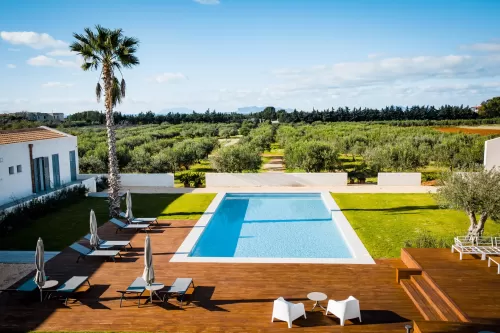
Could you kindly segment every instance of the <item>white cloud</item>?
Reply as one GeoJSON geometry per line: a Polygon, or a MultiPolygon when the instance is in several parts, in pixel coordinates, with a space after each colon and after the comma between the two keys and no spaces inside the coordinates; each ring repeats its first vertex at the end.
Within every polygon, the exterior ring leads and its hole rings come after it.
{"type": "Polygon", "coordinates": [[[500,52],[500,43],[477,43],[473,44],[467,45],[462,45],[461,48],[463,49],[467,49],[476,51],[493,52],[500,52]]]}
{"type": "Polygon", "coordinates": [[[381,83],[388,84],[392,82],[433,79],[474,78],[494,77],[500,74],[500,56],[487,56],[449,55],[447,56],[422,56],[407,58],[390,58],[361,62],[353,62],[337,63],[333,65],[296,69],[282,69],[272,72],[276,77],[286,80],[290,90],[294,90],[315,87],[342,87],[379,84],[381,83]]]}
{"type": "Polygon", "coordinates": [[[71,87],[75,84],[71,83],[68,83],[54,82],[48,82],[41,85],[41,86],[45,88],[49,88],[64,87],[71,87]]]}
{"type": "Polygon", "coordinates": [[[39,56],[28,59],[27,63],[32,66],[43,67],[69,67],[71,68],[78,67],[78,61],[71,61],[61,60],[53,58],[48,57],[44,55],[39,55],[39,56]]]}
{"type": "Polygon", "coordinates": [[[21,49],[13,48],[8,48],[8,51],[11,52],[19,52],[20,50],[21,49]]]}
{"type": "Polygon", "coordinates": [[[220,4],[220,0],[193,0],[196,2],[200,4],[207,5],[216,5],[220,4]]]}
{"type": "Polygon", "coordinates": [[[383,55],[385,54],[381,53],[370,53],[369,55],[368,53],[368,58],[371,59],[378,58],[382,56],[383,55]]]}
{"type": "Polygon", "coordinates": [[[46,53],[46,55],[51,56],[63,56],[61,57],[68,56],[74,56],[77,54],[69,50],[63,49],[58,49],[46,53]]]}
{"type": "Polygon", "coordinates": [[[184,81],[188,79],[184,74],[180,73],[163,73],[154,77],[154,80],[158,83],[179,83],[184,81]]]}
{"type": "Polygon", "coordinates": [[[0,36],[3,40],[9,43],[16,45],[23,45],[31,47],[35,49],[52,48],[64,48],[68,46],[68,44],[60,40],[53,39],[53,37],[46,33],[26,32],[28,31],[20,32],[11,32],[1,31],[0,36]]]}
{"type": "Polygon", "coordinates": [[[7,64],[7,68],[11,69],[15,69],[17,66],[14,64],[7,64]]]}

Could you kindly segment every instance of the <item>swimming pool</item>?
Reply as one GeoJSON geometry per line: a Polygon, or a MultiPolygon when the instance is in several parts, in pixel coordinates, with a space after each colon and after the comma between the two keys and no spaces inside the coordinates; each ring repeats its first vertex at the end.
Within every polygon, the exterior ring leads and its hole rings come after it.
{"type": "Polygon", "coordinates": [[[219,193],[170,261],[229,262],[281,262],[314,263],[373,263],[372,259],[329,193],[219,193]]]}

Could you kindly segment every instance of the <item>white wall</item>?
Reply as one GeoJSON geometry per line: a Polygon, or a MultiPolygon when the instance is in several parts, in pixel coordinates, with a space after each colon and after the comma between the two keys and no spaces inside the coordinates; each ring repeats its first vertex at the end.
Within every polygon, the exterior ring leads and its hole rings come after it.
{"type": "Polygon", "coordinates": [[[484,165],[486,170],[490,170],[494,168],[495,167],[499,169],[500,171],[500,138],[495,138],[497,139],[487,140],[485,143],[484,158],[484,165]]]}
{"type": "MultiPolygon", "coordinates": [[[[138,186],[143,187],[174,187],[174,174],[170,173],[164,173],[160,174],[120,174],[121,187],[128,187],[126,186],[134,187],[138,186]]],[[[80,179],[84,179],[90,176],[100,177],[102,176],[107,177],[107,174],[81,174],[77,177],[80,179]]]]}
{"type": "Polygon", "coordinates": [[[273,186],[343,186],[347,185],[347,173],[206,173],[206,187],[250,187],[273,186]]]}
{"type": "Polygon", "coordinates": [[[72,136],[58,138],[18,143],[4,145],[0,145],[0,183],[0,205],[13,201],[13,198],[19,199],[33,194],[32,190],[31,169],[28,144],[33,144],[33,158],[44,157],[48,157],[49,161],[50,176],[51,184],[53,181],[53,177],[52,154],[59,154],[60,173],[61,185],[67,183],[71,182],[71,178],[69,158],[69,151],[74,150],[76,155],[76,164],[78,173],[78,161],[77,138],[72,136]],[[14,175],[9,175],[9,166],[14,166],[14,175]],[[17,165],[21,165],[23,171],[17,174],[17,165]]]}
{"type": "Polygon", "coordinates": [[[421,186],[421,173],[378,173],[378,180],[377,184],[383,186],[421,186]]]}
{"type": "Polygon", "coordinates": [[[97,192],[96,185],[96,181],[95,177],[89,177],[91,178],[83,179],[81,183],[87,188],[89,193],[92,193],[97,192]]]}

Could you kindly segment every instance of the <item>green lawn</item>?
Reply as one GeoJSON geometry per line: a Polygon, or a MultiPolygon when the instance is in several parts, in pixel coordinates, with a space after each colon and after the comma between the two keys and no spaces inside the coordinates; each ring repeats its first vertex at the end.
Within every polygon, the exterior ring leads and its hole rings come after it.
{"type": "MultiPolygon", "coordinates": [[[[90,209],[94,209],[99,226],[107,221],[108,213],[107,202],[102,198],[86,198],[81,201],[39,219],[35,222],[23,228],[14,231],[0,239],[0,250],[34,250],[38,237],[42,237],[46,251],[57,251],[63,249],[89,232],[89,215],[90,209]]],[[[135,216],[153,217],[157,216],[161,219],[189,219],[196,220],[201,216],[216,194],[204,194],[133,194],[133,211],[135,216]]],[[[121,209],[125,210],[124,202],[121,209]]]]}
{"type": "MultiPolygon", "coordinates": [[[[334,193],[332,195],[371,255],[375,258],[384,258],[399,257],[401,248],[406,240],[414,238],[419,230],[429,231],[435,237],[448,239],[450,243],[455,235],[465,235],[468,227],[468,218],[463,212],[439,208],[431,194],[346,194],[334,193]]],[[[500,224],[496,224],[489,220],[485,227],[485,235],[500,235],[500,224]]]]}

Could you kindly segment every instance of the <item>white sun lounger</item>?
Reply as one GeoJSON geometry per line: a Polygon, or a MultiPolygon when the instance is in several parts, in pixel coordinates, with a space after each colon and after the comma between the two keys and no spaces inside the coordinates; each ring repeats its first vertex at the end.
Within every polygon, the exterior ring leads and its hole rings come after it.
{"type": "Polygon", "coordinates": [[[124,219],[126,219],[130,222],[128,223],[154,223],[158,224],[158,219],[154,217],[134,217],[134,219],[132,220],[128,220],[125,212],[120,212],[119,216],[124,219]]]}
{"type": "Polygon", "coordinates": [[[115,261],[115,256],[118,256],[117,255],[121,257],[120,252],[119,250],[93,250],[89,249],[82,245],[77,243],[74,243],[69,247],[76,251],[80,254],[77,260],[77,264],[80,258],[86,259],[84,258],[89,257],[108,257],[115,261]]]}
{"type": "Polygon", "coordinates": [[[460,260],[464,259],[463,258],[463,254],[474,254],[481,255],[481,260],[486,260],[487,255],[500,255],[500,248],[494,246],[493,237],[480,237],[477,242],[472,242],[468,240],[463,236],[459,237],[455,237],[455,244],[451,248],[451,252],[453,253],[456,251],[460,253],[460,260]]]}
{"type": "MultiPolygon", "coordinates": [[[[98,247],[101,249],[108,249],[113,247],[117,247],[124,248],[127,246],[131,246],[129,247],[132,248],[130,241],[113,241],[103,240],[101,239],[98,247]]],[[[86,234],[88,235],[84,236],[85,239],[90,241],[91,237],[91,234],[86,234]]]]}
{"type": "Polygon", "coordinates": [[[118,227],[116,231],[117,232],[120,230],[126,230],[132,229],[138,231],[138,230],[151,229],[149,224],[127,224],[115,218],[111,218],[113,219],[110,219],[110,222],[114,224],[118,227]]]}
{"type": "Polygon", "coordinates": [[[496,257],[488,257],[488,267],[491,267],[492,263],[496,264],[497,266],[497,274],[500,274],[500,258],[496,257]]]}

